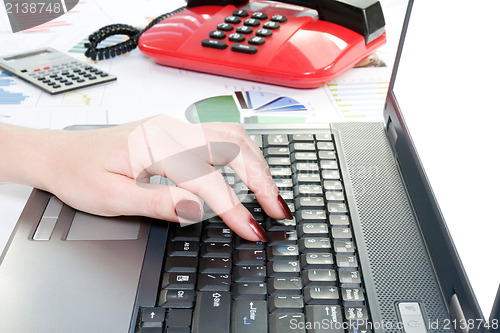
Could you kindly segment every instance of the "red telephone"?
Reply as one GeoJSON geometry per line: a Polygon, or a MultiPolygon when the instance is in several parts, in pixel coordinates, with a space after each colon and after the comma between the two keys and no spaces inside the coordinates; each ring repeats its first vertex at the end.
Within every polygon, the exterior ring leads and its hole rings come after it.
{"type": "Polygon", "coordinates": [[[141,35],[138,45],[142,52],[160,64],[180,68],[296,88],[315,88],[327,83],[371,54],[386,41],[384,26],[385,22],[380,4],[377,0],[324,0],[306,1],[296,0],[280,2],[255,0],[188,0],[186,9],[180,11],[156,24],[141,35]],[[316,12],[310,9],[316,9],[318,15],[307,15],[316,12]]]}

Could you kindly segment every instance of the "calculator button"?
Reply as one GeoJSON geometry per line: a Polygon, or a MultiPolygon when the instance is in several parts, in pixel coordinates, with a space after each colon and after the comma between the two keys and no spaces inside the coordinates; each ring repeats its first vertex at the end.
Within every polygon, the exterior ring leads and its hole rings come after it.
{"type": "Polygon", "coordinates": [[[237,42],[241,42],[245,40],[245,38],[243,34],[235,33],[233,33],[228,36],[228,37],[230,41],[237,42]]]}
{"type": "Polygon", "coordinates": [[[221,23],[217,25],[217,29],[223,31],[229,31],[233,29],[233,25],[229,23],[221,23]]]}
{"type": "Polygon", "coordinates": [[[253,54],[257,53],[258,49],[254,46],[250,45],[238,44],[233,44],[231,50],[235,52],[237,52],[249,54],[253,54]]]}
{"type": "Polygon", "coordinates": [[[237,16],[229,16],[225,18],[225,22],[228,23],[235,24],[239,24],[241,22],[241,18],[237,16]]]}
{"type": "Polygon", "coordinates": [[[80,83],[84,82],[86,80],[82,79],[77,79],[77,82],[80,83]]]}
{"type": "Polygon", "coordinates": [[[260,20],[252,18],[251,18],[244,20],[244,25],[248,26],[255,27],[260,25],[260,20]]]}
{"type": "Polygon", "coordinates": [[[280,28],[280,23],[278,22],[273,21],[269,21],[264,23],[264,28],[269,29],[275,30],[280,28]]]}
{"type": "Polygon", "coordinates": [[[56,84],[52,87],[55,88],[59,88],[62,87],[58,84],[56,84]]]}
{"type": "Polygon", "coordinates": [[[215,39],[222,39],[226,37],[226,35],[223,31],[217,30],[216,31],[212,31],[209,33],[209,37],[215,39]]]}
{"type": "Polygon", "coordinates": [[[266,20],[268,17],[266,13],[260,12],[255,12],[250,16],[253,18],[262,20],[266,20]]]}
{"type": "Polygon", "coordinates": [[[28,70],[24,69],[20,71],[23,73],[26,73],[27,71],[28,70]]]}
{"type": "Polygon", "coordinates": [[[245,34],[249,34],[253,32],[253,31],[252,27],[248,26],[246,26],[242,25],[244,26],[239,26],[236,28],[236,32],[245,34]]]}
{"type": "Polygon", "coordinates": [[[272,21],[279,22],[283,23],[287,21],[287,17],[282,15],[273,15],[271,18],[272,21]]]}
{"type": "Polygon", "coordinates": [[[249,37],[248,43],[254,45],[261,45],[265,43],[265,39],[262,37],[251,37],[250,39],[249,37]]]}
{"type": "Polygon", "coordinates": [[[221,41],[208,39],[204,39],[203,41],[202,39],[202,46],[207,47],[218,49],[224,49],[228,47],[228,46],[225,42],[221,41]]]}
{"type": "Polygon", "coordinates": [[[248,12],[245,10],[236,10],[231,13],[235,16],[243,17],[247,17],[248,16],[248,12]]]}

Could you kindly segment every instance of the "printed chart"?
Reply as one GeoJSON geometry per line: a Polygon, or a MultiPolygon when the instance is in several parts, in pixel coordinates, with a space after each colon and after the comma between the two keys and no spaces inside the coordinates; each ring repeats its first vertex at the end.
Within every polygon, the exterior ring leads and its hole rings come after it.
{"type": "Polygon", "coordinates": [[[0,72],[0,105],[20,105],[29,97],[22,92],[11,91],[9,88],[17,84],[12,77],[12,75],[6,72],[0,72]]]}
{"type": "Polygon", "coordinates": [[[235,91],[233,95],[229,95],[212,97],[196,102],[188,107],[185,114],[187,120],[192,123],[208,122],[213,121],[248,123],[302,123],[306,121],[308,111],[307,107],[295,99],[273,93],[257,91],[235,91]]]}

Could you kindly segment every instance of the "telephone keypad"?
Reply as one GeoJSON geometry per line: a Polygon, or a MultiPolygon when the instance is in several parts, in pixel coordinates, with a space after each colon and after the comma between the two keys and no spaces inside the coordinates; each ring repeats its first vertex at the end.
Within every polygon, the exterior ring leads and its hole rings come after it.
{"type": "Polygon", "coordinates": [[[273,31],[277,31],[280,27],[280,24],[287,22],[287,17],[282,15],[273,15],[270,19],[266,13],[262,12],[256,12],[250,13],[245,10],[235,10],[230,15],[225,17],[224,22],[217,24],[216,29],[209,33],[209,39],[202,39],[202,46],[217,49],[224,50],[230,46],[223,40],[227,37],[229,42],[234,42],[230,47],[231,51],[248,54],[254,54],[258,52],[257,46],[265,44],[267,38],[273,36],[273,31]],[[225,32],[232,31],[236,27],[236,32],[231,33],[227,36],[225,32]],[[249,44],[240,44],[246,40],[249,44]],[[255,33],[255,36],[245,36],[255,33]]]}

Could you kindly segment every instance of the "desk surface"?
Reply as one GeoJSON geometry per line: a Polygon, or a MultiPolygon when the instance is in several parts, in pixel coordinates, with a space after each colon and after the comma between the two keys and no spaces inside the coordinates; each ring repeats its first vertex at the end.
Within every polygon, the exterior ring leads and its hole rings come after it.
{"type": "MultiPolygon", "coordinates": [[[[119,81],[55,96],[51,96],[15,78],[0,72],[0,121],[31,127],[57,129],[76,124],[116,124],[131,121],[160,113],[167,113],[183,119],[189,119],[188,108],[199,101],[217,96],[231,96],[237,91],[253,91],[292,97],[307,108],[308,112],[273,115],[272,120],[312,122],[356,121],[382,121],[382,111],[407,1],[399,0],[381,0],[386,17],[388,43],[376,53],[387,66],[355,69],[349,71],[323,87],[310,90],[297,90],[207,75],[159,66],[147,59],[137,50],[126,56],[99,62],[96,66],[117,76],[119,81]],[[5,98],[10,97],[8,105],[5,98]]],[[[168,9],[165,1],[153,0],[147,2],[132,0],[125,3],[119,0],[106,1],[88,0],[77,5],[70,13],[29,31],[12,34],[5,12],[0,11],[0,55],[22,52],[38,47],[49,46],[65,52],[81,60],[89,62],[83,55],[82,47],[85,36],[103,26],[112,23],[126,23],[143,27],[149,19],[184,4],[181,0],[168,1],[168,9]]],[[[0,249],[4,248],[31,190],[25,186],[0,183],[0,249]]],[[[263,121],[255,112],[250,111],[246,114],[240,114],[240,122],[263,121]]]]}

